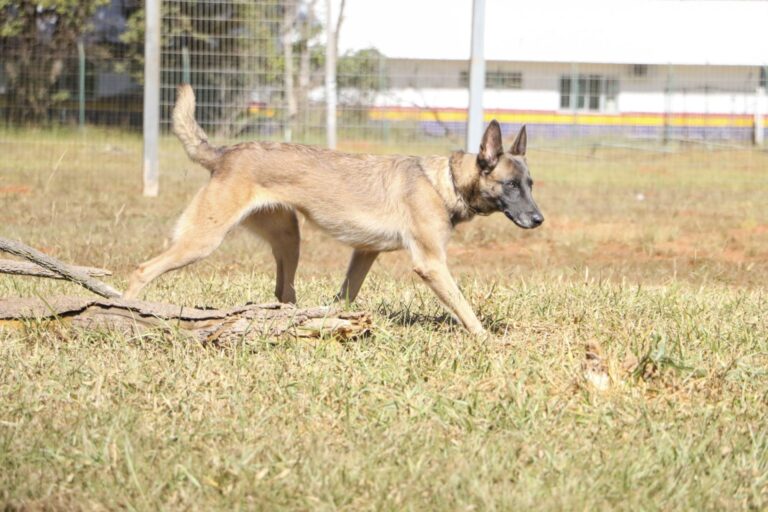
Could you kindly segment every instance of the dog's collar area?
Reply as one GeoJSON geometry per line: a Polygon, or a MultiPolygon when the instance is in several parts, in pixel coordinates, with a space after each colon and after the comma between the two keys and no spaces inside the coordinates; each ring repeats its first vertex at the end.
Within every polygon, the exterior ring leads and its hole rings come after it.
{"type": "Polygon", "coordinates": [[[473,216],[482,214],[470,205],[459,191],[457,187],[454,169],[454,161],[459,155],[463,155],[463,152],[454,152],[448,159],[448,166],[447,168],[449,177],[456,200],[455,204],[449,208],[451,213],[451,223],[455,225],[463,220],[467,220],[473,216]]]}

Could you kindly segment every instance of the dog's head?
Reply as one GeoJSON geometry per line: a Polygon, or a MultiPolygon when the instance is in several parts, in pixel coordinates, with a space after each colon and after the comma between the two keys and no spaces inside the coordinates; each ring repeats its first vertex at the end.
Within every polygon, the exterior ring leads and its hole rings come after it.
{"type": "Polygon", "coordinates": [[[509,151],[505,152],[502,146],[502,137],[499,123],[494,119],[487,128],[483,136],[476,162],[477,172],[479,173],[478,194],[473,205],[476,210],[482,213],[502,212],[519,227],[526,229],[535,228],[542,224],[544,218],[532,196],[532,182],[525,157],[527,141],[526,128],[523,126],[514,141],[509,151]]]}

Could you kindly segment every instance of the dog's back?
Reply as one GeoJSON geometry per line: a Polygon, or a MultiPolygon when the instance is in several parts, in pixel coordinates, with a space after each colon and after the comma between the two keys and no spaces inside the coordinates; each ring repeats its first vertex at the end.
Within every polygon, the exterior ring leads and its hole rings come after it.
{"type": "MultiPolygon", "coordinates": [[[[209,144],[205,133],[194,119],[195,100],[191,86],[181,85],[173,115],[173,128],[190,158],[212,171],[212,180],[229,183],[225,190],[247,191],[260,205],[286,206],[295,209],[336,239],[354,247],[382,251],[396,250],[403,247],[404,236],[412,222],[413,211],[419,206],[409,204],[409,198],[431,196],[439,200],[426,176],[421,157],[351,154],[308,145],[273,142],[248,142],[225,147],[215,147],[209,144]]],[[[223,203],[231,202],[222,198],[223,203]]]]}

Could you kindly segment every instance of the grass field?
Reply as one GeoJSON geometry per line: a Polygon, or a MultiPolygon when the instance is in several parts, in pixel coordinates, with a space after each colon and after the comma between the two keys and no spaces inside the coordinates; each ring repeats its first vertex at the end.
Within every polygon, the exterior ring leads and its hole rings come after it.
{"type": "MultiPolygon", "coordinates": [[[[375,334],[357,342],[252,339],[224,346],[199,346],[174,335],[131,338],[108,332],[74,332],[32,324],[25,332],[0,330],[0,509],[193,509],[403,510],[767,509],[768,497],[768,152],[677,148],[670,152],[542,146],[533,141],[528,159],[536,182],[535,195],[547,219],[540,229],[524,233],[500,215],[459,227],[449,253],[453,272],[493,338],[481,342],[464,334],[446,315],[401,254],[385,255],[376,263],[355,307],[374,312],[375,334]]],[[[208,174],[187,162],[174,140],[163,139],[161,197],[149,200],[140,196],[140,139],[96,131],[80,136],[0,132],[0,236],[20,239],[68,262],[114,269],[113,284],[120,288],[134,265],[161,250],[177,215],[208,174]]],[[[234,232],[215,255],[190,268],[165,276],[147,290],[147,299],[193,305],[224,306],[271,299],[273,265],[267,249],[242,232],[234,232]]],[[[326,304],[340,283],[350,251],[306,225],[297,286],[301,305],[326,304]]],[[[85,293],[67,283],[0,276],[1,297],[85,293]]]]}

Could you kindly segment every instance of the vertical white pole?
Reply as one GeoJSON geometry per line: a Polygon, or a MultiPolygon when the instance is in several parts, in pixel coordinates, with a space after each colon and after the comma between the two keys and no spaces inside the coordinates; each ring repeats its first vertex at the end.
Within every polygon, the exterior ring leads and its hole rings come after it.
{"type": "Polygon", "coordinates": [[[161,15],[160,0],[146,0],[145,8],[146,22],[143,112],[143,196],[156,197],[159,191],[159,168],[158,147],[160,103],[160,45],[161,15]]]}
{"type": "Polygon", "coordinates": [[[325,72],[326,106],[326,122],[327,144],[328,148],[336,150],[337,142],[336,114],[337,108],[336,56],[337,57],[336,41],[334,21],[332,13],[332,0],[326,0],[326,65],[325,72]]]}
{"type": "Polygon", "coordinates": [[[570,105],[572,113],[571,134],[571,138],[575,139],[578,134],[578,117],[579,107],[578,103],[580,95],[585,92],[580,91],[579,82],[579,73],[578,64],[572,61],[570,75],[571,79],[569,95],[570,93],[570,105]]]}
{"type": "Polygon", "coordinates": [[[484,32],[485,20],[485,0],[473,0],[472,30],[469,91],[469,109],[468,113],[466,147],[467,151],[477,151],[481,142],[483,131],[483,93],[485,86],[484,32]]]}
{"type": "Polygon", "coordinates": [[[671,63],[668,63],[667,74],[664,102],[665,102],[664,109],[665,114],[664,119],[663,144],[667,144],[670,140],[671,136],[671,128],[670,124],[671,120],[673,105],[673,99],[674,77],[673,67],[671,63]]]}
{"type": "Polygon", "coordinates": [[[761,147],[764,143],[764,125],[765,103],[765,96],[766,90],[763,86],[756,89],[755,100],[754,127],[754,144],[761,147]]]}

